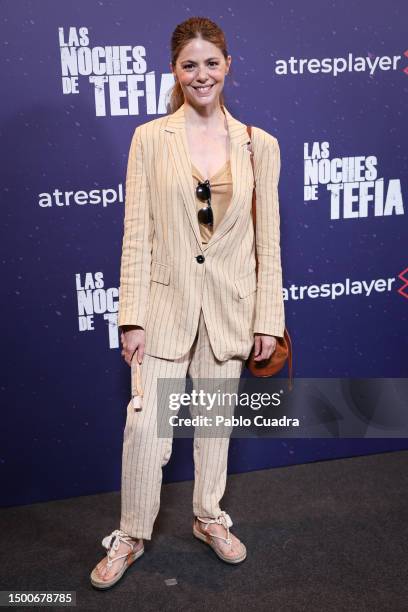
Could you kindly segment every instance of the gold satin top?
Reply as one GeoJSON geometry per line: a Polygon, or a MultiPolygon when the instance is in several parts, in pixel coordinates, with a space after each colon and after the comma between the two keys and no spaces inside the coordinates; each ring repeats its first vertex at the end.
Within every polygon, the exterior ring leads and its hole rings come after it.
{"type": "MultiPolygon", "coordinates": [[[[211,191],[211,206],[213,210],[213,214],[214,222],[212,228],[203,224],[199,223],[202,242],[205,246],[210,239],[214,231],[222,219],[232,199],[232,178],[230,164],[230,160],[227,160],[223,167],[221,168],[209,179],[211,191]]],[[[205,179],[197,168],[192,163],[192,173],[194,180],[194,188],[199,182],[203,182],[205,179]]],[[[205,207],[207,204],[202,202],[196,197],[196,203],[197,215],[200,208],[205,207]]]]}

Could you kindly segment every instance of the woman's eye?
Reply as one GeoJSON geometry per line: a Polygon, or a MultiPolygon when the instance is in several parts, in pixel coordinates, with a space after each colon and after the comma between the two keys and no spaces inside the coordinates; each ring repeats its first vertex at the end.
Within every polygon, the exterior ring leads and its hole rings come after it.
{"type": "MultiPolygon", "coordinates": [[[[195,68],[196,67],[192,64],[187,64],[182,67],[186,70],[190,70],[195,68]]],[[[207,64],[211,67],[217,67],[219,64],[219,62],[215,61],[211,61],[207,64]]]]}

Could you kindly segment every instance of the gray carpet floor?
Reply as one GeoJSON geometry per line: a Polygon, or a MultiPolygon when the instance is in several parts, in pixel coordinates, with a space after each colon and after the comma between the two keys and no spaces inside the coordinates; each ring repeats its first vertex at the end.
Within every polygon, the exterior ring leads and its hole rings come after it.
{"type": "Polygon", "coordinates": [[[152,540],[145,544],[146,553],[132,565],[118,584],[106,592],[96,591],[89,582],[89,572],[105,553],[100,540],[119,526],[120,492],[102,494],[3,509],[1,513],[1,590],[76,590],[76,607],[82,610],[149,611],[204,611],[338,612],[404,612],[408,610],[407,548],[408,538],[408,450],[265,470],[229,476],[222,507],[230,514],[234,522],[232,529],[246,544],[249,556],[241,565],[231,566],[220,561],[209,547],[192,537],[192,482],[165,484],[162,489],[161,507],[152,540]]]}

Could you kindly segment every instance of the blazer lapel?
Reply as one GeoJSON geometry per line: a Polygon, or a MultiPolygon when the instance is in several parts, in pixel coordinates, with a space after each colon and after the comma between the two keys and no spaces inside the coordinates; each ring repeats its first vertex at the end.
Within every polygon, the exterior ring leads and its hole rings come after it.
{"type": "Polygon", "coordinates": [[[247,132],[246,125],[234,118],[224,105],[223,109],[226,116],[228,129],[230,138],[230,164],[232,180],[232,199],[221,221],[215,230],[207,245],[207,249],[225,235],[229,231],[236,221],[240,212],[241,208],[245,201],[243,194],[246,184],[243,179],[247,174],[250,169],[252,175],[252,168],[250,158],[250,153],[247,146],[251,141],[247,132]]]}
{"type": "Polygon", "coordinates": [[[241,195],[242,176],[245,176],[250,160],[250,156],[247,145],[250,141],[245,125],[233,117],[224,105],[223,109],[226,117],[230,140],[230,161],[233,189],[231,201],[220,223],[216,228],[207,245],[202,245],[200,230],[197,215],[194,181],[192,175],[191,162],[185,126],[184,104],[176,111],[169,116],[164,129],[168,134],[168,144],[176,177],[182,193],[184,206],[199,247],[202,251],[208,248],[225,234],[235,223],[244,200],[241,195]]]}
{"type": "Polygon", "coordinates": [[[203,250],[196,209],[195,194],[187,138],[185,128],[184,104],[169,116],[164,129],[168,134],[168,144],[175,174],[181,191],[185,208],[193,231],[197,240],[199,248],[203,250]]]}

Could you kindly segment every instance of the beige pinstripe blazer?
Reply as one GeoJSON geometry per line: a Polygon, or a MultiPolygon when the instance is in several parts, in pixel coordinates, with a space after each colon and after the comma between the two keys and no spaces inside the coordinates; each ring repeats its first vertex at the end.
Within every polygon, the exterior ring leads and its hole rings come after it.
{"type": "Polygon", "coordinates": [[[120,276],[118,325],[139,325],[146,330],[145,353],[168,359],[181,358],[190,348],[196,336],[201,307],[215,357],[223,361],[234,356],[247,359],[254,341],[254,332],[282,336],[284,329],[278,188],[280,169],[280,151],[277,139],[261,128],[253,127],[252,132],[257,200],[256,244],[259,266],[257,280],[255,269],[254,236],[251,208],[253,177],[246,125],[234,118],[224,105],[230,139],[230,155],[233,190],[232,201],[207,245],[202,244],[196,210],[195,192],[185,126],[184,104],[175,113],[154,119],[137,127],[132,138],[127,166],[124,229],[120,276]]]}

